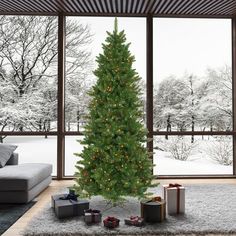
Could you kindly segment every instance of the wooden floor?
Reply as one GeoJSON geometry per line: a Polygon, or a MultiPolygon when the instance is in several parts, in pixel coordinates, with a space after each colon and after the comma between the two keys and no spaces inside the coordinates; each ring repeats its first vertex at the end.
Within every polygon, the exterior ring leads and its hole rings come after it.
{"type": "MultiPolygon", "coordinates": [[[[37,203],[30,209],[11,227],[1,236],[19,236],[23,234],[19,233],[23,231],[26,226],[33,216],[37,214],[44,206],[46,204],[50,201],[51,195],[57,193],[60,188],[73,186],[72,185],[75,183],[71,180],[56,181],[54,180],[46,190],[40,194],[37,198],[37,203]]],[[[190,180],[182,179],[179,180],[177,179],[173,180],[163,180],[157,181],[162,184],[167,183],[173,183],[177,182],[181,184],[210,184],[219,183],[228,184],[228,183],[232,184],[236,184],[236,179],[188,179],[190,180]]]]}

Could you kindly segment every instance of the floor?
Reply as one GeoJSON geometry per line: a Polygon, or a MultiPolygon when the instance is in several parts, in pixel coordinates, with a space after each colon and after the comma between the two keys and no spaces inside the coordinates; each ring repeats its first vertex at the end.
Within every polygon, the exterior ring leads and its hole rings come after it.
{"type": "MultiPolygon", "coordinates": [[[[49,202],[52,194],[56,193],[60,189],[64,187],[68,187],[73,185],[73,181],[72,180],[68,180],[58,181],[54,180],[46,190],[40,194],[37,198],[37,203],[29,210],[11,227],[1,236],[21,236],[21,232],[25,227],[32,217],[38,213],[44,206],[45,204],[49,202]]],[[[228,184],[228,183],[232,184],[236,184],[236,179],[187,179],[189,180],[183,179],[177,179],[173,180],[161,180],[157,181],[162,184],[167,183],[173,183],[177,182],[181,184],[197,184],[201,183],[204,184],[223,183],[228,184]]]]}

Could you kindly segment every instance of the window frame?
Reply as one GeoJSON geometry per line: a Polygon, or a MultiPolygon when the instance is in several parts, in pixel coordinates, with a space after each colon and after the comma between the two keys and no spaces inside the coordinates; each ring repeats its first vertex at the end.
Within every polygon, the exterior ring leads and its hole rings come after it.
{"type": "MultiPolygon", "coordinates": [[[[168,179],[185,178],[236,178],[236,114],[235,116],[236,108],[236,18],[224,17],[224,19],[231,19],[232,23],[232,97],[233,127],[233,131],[219,131],[221,132],[209,131],[186,131],[182,132],[174,131],[170,132],[160,131],[154,131],[153,128],[153,18],[159,16],[149,15],[138,16],[146,18],[146,125],[148,132],[147,136],[151,141],[147,142],[147,149],[151,152],[153,152],[153,136],[176,135],[232,135],[233,139],[233,171],[232,175],[176,175],[178,176],[171,175],[165,176],[163,175],[153,176],[154,178],[163,179],[170,178],[168,179]]],[[[73,176],[65,176],[65,136],[83,136],[83,132],[69,131],[65,131],[65,40],[66,16],[80,16],[80,14],[70,14],[60,13],[57,14],[58,20],[58,93],[58,101],[57,108],[58,116],[57,131],[43,132],[12,132],[0,131],[0,135],[17,136],[45,136],[43,135],[57,136],[57,174],[54,178],[58,180],[67,179],[73,179],[73,176]]],[[[109,16],[125,17],[129,16],[132,17],[132,15],[113,14],[109,16]]],[[[188,18],[199,18],[198,16],[188,16],[188,18]]],[[[54,14],[41,14],[47,16],[56,15],[54,14]]],[[[94,15],[90,17],[106,16],[105,14],[98,16],[94,15]]],[[[221,19],[218,17],[210,17],[212,18],[221,19]]],[[[28,16],[33,14],[24,14],[28,16]]],[[[166,18],[170,16],[162,16],[166,18]]],[[[153,161],[153,156],[150,157],[153,161]]],[[[203,18],[207,17],[200,17],[203,18]]]]}

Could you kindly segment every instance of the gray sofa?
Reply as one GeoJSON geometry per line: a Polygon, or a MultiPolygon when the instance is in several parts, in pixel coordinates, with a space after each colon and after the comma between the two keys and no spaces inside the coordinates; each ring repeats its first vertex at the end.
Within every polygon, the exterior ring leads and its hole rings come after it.
{"type": "Polygon", "coordinates": [[[13,153],[7,163],[3,168],[0,168],[0,203],[26,203],[32,200],[50,184],[52,179],[51,177],[52,171],[52,165],[50,164],[35,163],[23,164],[18,164],[18,153],[13,153]]]}

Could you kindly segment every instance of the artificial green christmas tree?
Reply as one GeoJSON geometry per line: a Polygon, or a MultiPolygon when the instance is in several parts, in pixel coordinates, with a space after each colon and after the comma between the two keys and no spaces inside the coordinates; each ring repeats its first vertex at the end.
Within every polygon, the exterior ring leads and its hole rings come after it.
{"type": "Polygon", "coordinates": [[[126,42],[124,31],[118,32],[117,20],[116,18],[113,33],[109,33],[105,43],[102,46],[104,52],[97,57],[98,67],[94,73],[98,79],[96,84],[90,92],[91,100],[89,107],[89,113],[84,133],[86,138],[80,143],[84,144],[84,151],[80,154],[75,154],[82,159],[77,162],[76,183],[75,188],[78,194],[90,196],[95,195],[102,195],[105,199],[109,200],[113,203],[123,200],[125,196],[144,197],[148,187],[152,186],[152,170],[153,166],[145,146],[146,138],[146,131],[141,121],[143,116],[142,111],[142,104],[140,98],[141,91],[139,87],[140,78],[133,67],[134,58],[129,51],[129,46],[126,42]]]}

